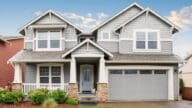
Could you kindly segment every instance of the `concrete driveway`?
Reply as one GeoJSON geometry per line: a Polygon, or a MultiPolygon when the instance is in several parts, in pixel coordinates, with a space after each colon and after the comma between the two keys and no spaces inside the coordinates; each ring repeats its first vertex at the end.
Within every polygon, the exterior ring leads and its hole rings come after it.
{"type": "Polygon", "coordinates": [[[192,108],[192,101],[171,101],[169,102],[128,102],[118,103],[120,102],[114,103],[103,103],[99,104],[96,106],[91,107],[81,106],[78,108],[192,108]]]}

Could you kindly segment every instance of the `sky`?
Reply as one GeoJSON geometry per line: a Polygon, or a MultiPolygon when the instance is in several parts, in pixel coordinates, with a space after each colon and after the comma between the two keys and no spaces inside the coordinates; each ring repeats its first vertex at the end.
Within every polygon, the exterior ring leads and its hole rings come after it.
{"type": "Polygon", "coordinates": [[[181,28],[181,31],[173,36],[173,48],[174,53],[182,57],[184,57],[192,52],[192,0],[0,0],[0,34],[4,36],[14,36],[19,35],[18,30],[21,27],[31,20],[39,15],[46,10],[51,9],[60,13],[67,19],[71,21],[82,28],[86,31],[94,27],[117,13],[132,3],[136,2],[146,8],[148,7],[160,14],[162,16],[166,17],[181,28]]]}

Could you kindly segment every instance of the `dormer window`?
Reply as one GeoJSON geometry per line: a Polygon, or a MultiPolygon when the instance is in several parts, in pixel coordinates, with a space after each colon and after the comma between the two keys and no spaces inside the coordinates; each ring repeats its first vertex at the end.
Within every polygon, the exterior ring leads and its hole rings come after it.
{"type": "Polygon", "coordinates": [[[36,50],[39,51],[56,51],[61,50],[61,31],[37,31],[36,34],[36,50]]]}
{"type": "Polygon", "coordinates": [[[134,51],[138,52],[137,51],[141,52],[150,51],[148,52],[153,51],[151,52],[156,51],[160,51],[160,44],[159,35],[159,31],[157,30],[135,30],[134,35],[134,51]]]}

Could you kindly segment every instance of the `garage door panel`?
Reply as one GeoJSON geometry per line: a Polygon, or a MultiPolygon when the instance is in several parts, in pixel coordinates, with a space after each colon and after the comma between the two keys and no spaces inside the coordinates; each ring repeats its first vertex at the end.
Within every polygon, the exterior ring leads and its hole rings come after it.
{"type": "MultiPolygon", "coordinates": [[[[167,99],[168,93],[168,80],[167,74],[146,74],[139,74],[139,71],[138,74],[123,74],[119,75],[109,74],[109,100],[148,100],[152,100],[156,99],[159,100],[163,100],[167,99]]],[[[126,72],[124,71],[123,71],[124,73],[126,72]]]]}

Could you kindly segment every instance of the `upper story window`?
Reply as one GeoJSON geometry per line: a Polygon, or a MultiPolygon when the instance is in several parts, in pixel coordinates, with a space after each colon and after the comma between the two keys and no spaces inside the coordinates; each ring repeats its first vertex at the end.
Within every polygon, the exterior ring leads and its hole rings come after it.
{"type": "Polygon", "coordinates": [[[110,31],[102,31],[101,34],[101,40],[110,40],[110,34],[111,36],[110,31]]]}
{"type": "Polygon", "coordinates": [[[36,50],[40,51],[44,51],[46,50],[48,51],[55,50],[53,51],[57,50],[61,50],[61,31],[37,31],[36,34],[36,50]]]}
{"type": "Polygon", "coordinates": [[[134,50],[137,51],[160,51],[160,44],[159,35],[159,31],[157,30],[136,30],[134,33],[135,40],[134,45],[134,50]]]}

